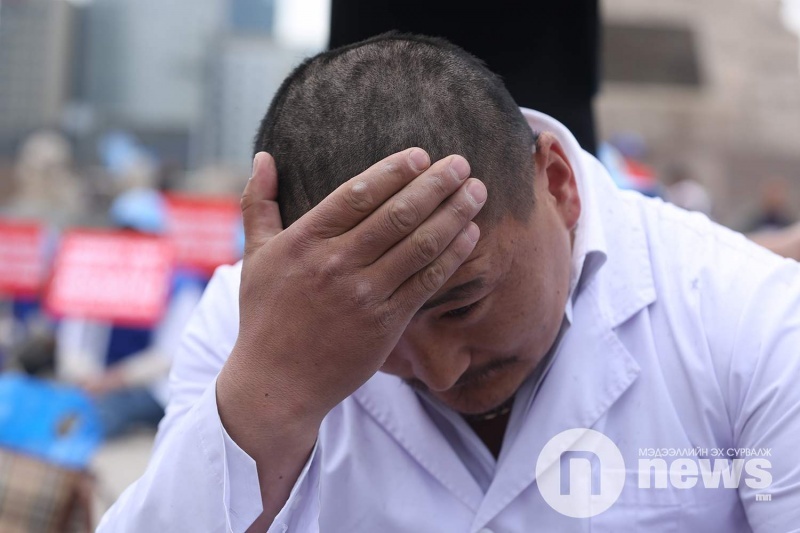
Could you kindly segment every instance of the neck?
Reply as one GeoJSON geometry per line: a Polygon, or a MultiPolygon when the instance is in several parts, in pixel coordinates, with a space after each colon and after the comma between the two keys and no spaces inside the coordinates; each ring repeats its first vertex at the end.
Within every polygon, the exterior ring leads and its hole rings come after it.
{"type": "Polygon", "coordinates": [[[502,448],[503,441],[513,405],[514,396],[499,406],[485,413],[477,415],[461,415],[476,434],[484,443],[495,458],[497,459],[502,448]]]}

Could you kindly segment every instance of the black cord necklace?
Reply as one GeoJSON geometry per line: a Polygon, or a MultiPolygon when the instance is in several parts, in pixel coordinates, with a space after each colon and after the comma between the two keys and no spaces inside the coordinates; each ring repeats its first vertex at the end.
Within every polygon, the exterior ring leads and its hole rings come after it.
{"type": "Polygon", "coordinates": [[[462,415],[467,422],[474,423],[484,422],[492,420],[502,416],[505,416],[509,414],[513,406],[514,395],[500,405],[486,412],[472,415],[462,415]]]}

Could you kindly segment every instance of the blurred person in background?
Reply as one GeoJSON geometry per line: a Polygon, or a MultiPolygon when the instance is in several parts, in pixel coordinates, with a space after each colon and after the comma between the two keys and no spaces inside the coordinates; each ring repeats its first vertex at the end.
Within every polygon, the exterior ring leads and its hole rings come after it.
{"type": "MultiPolygon", "coordinates": [[[[56,247],[59,230],[79,220],[84,214],[86,207],[86,195],[81,182],[72,170],[73,156],[71,146],[64,136],[53,130],[42,130],[29,135],[21,145],[13,170],[13,186],[10,194],[0,202],[0,216],[11,221],[35,222],[41,225],[43,234],[40,245],[41,251],[42,270],[46,271],[56,247]]],[[[26,371],[33,373],[52,369],[53,324],[41,310],[38,295],[30,294],[23,298],[16,298],[0,303],[0,348],[8,358],[4,363],[12,365],[22,364],[26,371]]]]}
{"type": "Polygon", "coordinates": [[[72,150],[67,140],[60,134],[54,131],[41,131],[33,134],[27,138],[21,147],[14,171],[15,184],[13,193],[0,207],[0,213],[19,218],[33,218],[49,222],[60,227],[76,222],[86,209],[86,195],[81,182],[72,171],[72,150]]]}
{"type": "Polygon", "coordinates": [[[699,212],[704,214],[710,218],[713,218],[713,203],[711,195],[706,187],[697,180],[690,176],[687,167],[675,164],[669,169],[666,176],[663,180],[664,186],[664,199],[686,210],[699,212]]]}
{"type": "MultiPolygon", "coordinates": [[[[689,175],[686,167],[676,164],[671,167],[662,183],[659,183],[654,172],[647,166],[639,163],[631,166],[629,161],[638,161],[643,155],[644,140],[638,135],[627,134],[615,137],[615,143],[605,141],[600,145],[598,157],[617,186],[624,190],[634,190],[647,196],[662,197],[666,201],[688,211],[698,212],[714,220],[714,203],[712,195],[704,185],[689,175]]],[[[760,245],[781,256],[800,261],[800,222],[792,224],[788,212],[789,189],[786,181],[778,181],[777,186],[768,184],[764,189],[761,215],[758,223],[752,224],[753,229],[745,233],[747,237],[760,245]]]]}
{"type": "Polygon", "coordinates": [[[762,184],[760,195],[760,204],[756,215],[749,223],[748,237],[778,254],[800,261],[800,223],[792,206],[793,195],[790,182],[782,177],[773,177],[762,184]]]}
{"type": "MultiPolygon", "coordinates": [[[[118,437],[137,425],[155,428],[163,416],[167,398],[167,378],[181,332],[205,285],[200,278],[183,272],[176,272],[166,313],[162,320],[154,327],[129,327],[82,319],[69,318],[61,320],[56,337],[56,368],[59,375],[69,380],[77,380],[78,384],[91,394],[98,409],[104,434],[108,438],[118,437]],[[95,367],[104,369],[99,375],[81,376],[82,369],[73,368],[77,361],[84,361],[88,359],[96,361],[95,367]]],[[[122,194],[114,200],[110,210],[110,218],[113,225],[118,228],[148,235],[160,235],[165,231],[166,219],[164,200],[154,189],[134,188],[122,194]]]]}
{"type": "MultiPolygon", "coordinates": [[[[650,197],[659,197],[663,195],[661,186],[651,168],[623,151],[626,147],[630,148],[630,143],[618,145],[611,141],[607,141],[600,144],[597,156],[617,186],[624,190],[634,190],[650,197]]],[[[644,141],[638,136],[633,136],[637,143],[632,146],[639,146],[644,147],[644,141]]]]}
{"type": "Polygon", "coordinates": [[[791,204],[792,196],[791,185],[787,179],[780,177],[772,177],[761,183],[759,194],[759,203],[756,213],[748,224],[746,230],[752,232],[763,232],[779,230],[792,225],[797,219],[791,204]]]}

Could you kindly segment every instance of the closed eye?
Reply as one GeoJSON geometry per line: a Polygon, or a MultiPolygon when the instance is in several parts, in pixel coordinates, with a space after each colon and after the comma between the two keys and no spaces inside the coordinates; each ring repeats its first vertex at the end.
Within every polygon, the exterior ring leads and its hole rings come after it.
{"type": "Polygon", "coordinates": [[[480,300],[469,305],[450,310],[442,314],[441,317],[447,319],[458,319],[463,318],[467,316],[476,309],[482,300],[480,300]]]}

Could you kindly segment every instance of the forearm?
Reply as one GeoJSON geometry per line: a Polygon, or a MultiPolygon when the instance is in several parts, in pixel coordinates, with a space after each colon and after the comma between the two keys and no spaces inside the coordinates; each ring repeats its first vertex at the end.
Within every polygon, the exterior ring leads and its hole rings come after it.
{"type": "Polygon", "coordinates": [[[221,421],[228,434],[256,463],[263,507],[263,513],[248,531],[266,531],[285,504],[312,451],[317,438],[321,417],[312,415],[297,403],[293,404],[289,399],[293,392],[271,381],[270,377],[240,363],[235,350],[217,379],[217,405],[221,421]]]}

